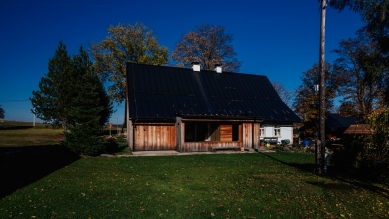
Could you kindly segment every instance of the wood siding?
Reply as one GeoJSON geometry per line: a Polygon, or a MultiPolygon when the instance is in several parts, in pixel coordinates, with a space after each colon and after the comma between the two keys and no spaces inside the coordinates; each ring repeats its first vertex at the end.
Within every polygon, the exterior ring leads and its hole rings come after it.
{"type": "Polygon", "coordinates": [[[260,146],[260,124],[258,123],[254,123],[254,128],[253,133],[254,137],[254,141],[253,144],[254,142],[253,148],[254,148],[258,149],[260,146]]]}
{"type": "Polygon", "coordinates": [[[197,151],[202,152],[211,151],[211,147],[227,147],[236,146],[240,147],[242,146],[242,142],[185,142],[181,152],[192,152],[197,151]]]}
{"type": "Polygon", "coordinates": [[[137,125],[134,131],[134,151],[139,151],[160,150],[176,150],[176,129],[173,123],[169,125],[137,125]]]}
{"type": "Polygon", "coordinates": [[[238,128],[239,132],[239,141],[232,141],[233,124],[220,124],[220,141],[187,142],[184,141],[185,125],[179,117],[175,123],[167,124],[158,124],[154,123],[146,124],[136,124],[133,130],[134,146],[134,151],[170,150],[176,150],[180,152],[211,151],[211,147],[234,147],[255,148],[259,145],[260,123],[247,123],[239,124],[238,128]]]}
{"type": "Polygon", "coordinates": [[[251,148],[252,144],[252,123],[243,123],[243,147],[247,149],[250,148],[251,148]]]}
{"type": "Polygon", "coordinates": [[[260,124],[258,123],[243,123],[243,132],[242,130],[243,138],[243,147],[247,149],[250,148],[258,148],[258,147],[260,144],[260,124]]]}
{"type": "Polygon", "coordinates": [[[232,125],[220,125],[220,141],[223,142],[231,142],[232,140],[232,125]]]}

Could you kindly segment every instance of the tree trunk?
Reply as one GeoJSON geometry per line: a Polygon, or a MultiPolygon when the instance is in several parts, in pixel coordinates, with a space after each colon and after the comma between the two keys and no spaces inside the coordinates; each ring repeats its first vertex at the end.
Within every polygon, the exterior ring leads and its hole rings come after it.
{"type": "Polygon", "coordinates": [[[67,124],[66,119],[63,119],[62,122],[62,126],[65,134],[67,131],[67,124]]]}
{"type": "Polygon", "coordinates": [[[125,99],[125,106],[124,115],[124,119],[122,127],[122,132],[124,127],[125,129],[127,126],[127,118],[128,120],[127,115],[127,109],[128,111],[127,107],[128,101],[129,100],[125,99]]]}

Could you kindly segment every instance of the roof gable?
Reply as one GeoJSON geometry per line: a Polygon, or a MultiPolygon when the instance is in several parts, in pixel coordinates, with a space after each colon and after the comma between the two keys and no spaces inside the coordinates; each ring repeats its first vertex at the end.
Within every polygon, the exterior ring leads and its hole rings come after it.
{"type": "Polygon", "coordinates": [[[282,102],[277,93],[266,76],[223,72],[222,74],[211,71],[205,71],[195,72],[191,69],[171,67],[143,65],[139,64],[127,63],[127,75],[129,106],[131,118],[145,119],[175,119],[176,115],[187,116],[198,116],[205,117],[209,116],[226,117],[243,117],[248,116],[262,118],[266,121],[286,121],[291,122],[300,121],[300,118],[282,102]]]}

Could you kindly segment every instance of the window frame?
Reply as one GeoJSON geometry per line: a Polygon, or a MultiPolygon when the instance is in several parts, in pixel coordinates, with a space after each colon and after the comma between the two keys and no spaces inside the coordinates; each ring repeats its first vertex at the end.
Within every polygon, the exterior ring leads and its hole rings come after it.
{"type": "Polygon", "coordinates": [[[274,125],[273,130],[273,136],[276,137],[281,137],[281,126],[277,125],[274,125]],[[278,135],[277,133],[278,131],[278,135]]]}
{"type": "Polygon", "coordinates": [[[266,137],[266,127],[264,126],[260,126],[260,137],[266,137]]]}

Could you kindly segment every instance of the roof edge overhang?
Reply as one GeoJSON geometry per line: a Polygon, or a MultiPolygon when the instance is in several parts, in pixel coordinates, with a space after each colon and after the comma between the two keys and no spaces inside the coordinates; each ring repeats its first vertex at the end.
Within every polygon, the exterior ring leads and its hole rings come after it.
{"type": "MultiPolygon", "coordinates": [[[[243,116],[238,117],[234,116],[200,116],[180,115],[176,115],[176,117],[181,117],[183,122],[184,121],[220,121],[227,122],[225,121],[236,122],[263,122],[263,117],[243,116]]],[[[129,120],[132,120],[134,124],[135,123],[143,123],[148,122],[159,123],[159,122],[163,123],[172,122],[174,123],[176,120],[176,118],[129,118],[129,120]]]]}
{"type": "Polygon", "coordinates": [[[290,124],[297,123],[301,123],[304,121],[298,121],[298,120],[296,121],[292,120],[276,121],[268,120],[264,120],[263,123],[266,124],[290,124]]]}
{"type": "Polygon", "coordinates": [[[173,123],[175,122],[175,118],[129,118],[130,121],[131,119],[133,123],[144,122],[173,122],[173,123]]]}
{"type": "Polygon", "coordinates": [[[243,122],[262,122],[263,120],[263,118],[262,117],[244,116],[238,116],[240,117],[234,116],[196,116],[180,115],[176,115],[177,117],[181,117],[182,119],[182,121],[220,121],[243,122]]]}

